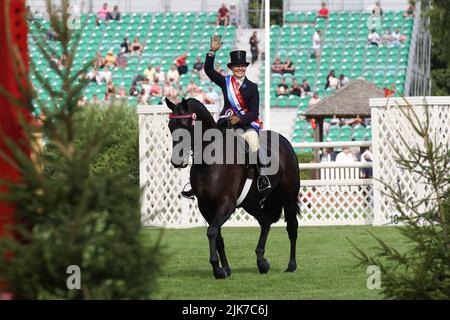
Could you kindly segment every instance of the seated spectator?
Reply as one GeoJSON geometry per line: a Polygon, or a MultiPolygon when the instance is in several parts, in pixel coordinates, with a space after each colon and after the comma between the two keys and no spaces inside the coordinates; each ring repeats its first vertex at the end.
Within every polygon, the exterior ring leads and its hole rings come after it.
{"type": "Polygon", "coordinates": [[[103,100],[108,101],[112,100],[112,98],[115,98],[116,94],[116,89],[111,80],[109,80],[106,89],[105,99],[103,100]]]}
{"type": "Polygon", "coordinates": [[[208,93],[207,91],[206,95],[210,102],[210,104],[218,104],[219,102],[219,96],[212,86],[209,86],[208,89],[208,93]]]}
{"type": "Polygon", "coordinates": [[[289,57],[287,57],[286,62],[283,67],[283,73],[289,73],[294,74],[295,70],[295,69],[292,62],[289,57]]]}
{"type": "Polygon", "coordinates": [[[97,68],[95,67],[86,75],[86,79],[87,79],[92,82],[97,82],[95,83],[100,84],[102,79],[101,79],[97,68]]]}
{"type": "Polygon", "coordinates": [[[122,97],[126,97],[127,95],[127,93],[124,87],[124,83],[122,82],[120,85],[118,93],[119,94],[115,97],[119,98],[122,97]]]}
{"type": "Polygon", "coordinates": [[[400,40],[401,36],[400,31],[399,33],[399,28],[396,28],[392,34],[391,38],[391,42],[393,46],[400,46],[401,44],[400,40]]]}
{"type": "Polygon", "coordinates": [[[106,55],[104,61],[104,65],[110,67],[116,67],[117,65],[117,59],[114,55],[113,53],[113,49],[110,49],[106,55]]]}
{"type": "Polygon", "coordinates": [[[139,41],[138,37],[136,36],[133,41],[133,42],[131,46],[131,55],[141,55],[142,53],[143,47],[141,43],[139,41]]]}
{"type": "Polygon", "coordinates": [[[331,70],[328,75],[326,79],[326,81],[325,90],[329,88],[333,89],[337,89],[339,81],[335,76],[335,71],[333,70],[331,70]]]}
{"type": "Polygon", "coordinates": [[[97,51],[97,52],[94,62],[94,67],[98,68],[99,69],[104,67],[104,63],[105,63],[104,59],[100,51],[97,51]]]}
{"type": "MultiPolygon", "coordinates": [[[[177,90],[170,82],[166,81],[163,90],[163,95],[166,97],[172,98],[177,97],[178,93],[177,90]]],[[[171,98],[170,100],[172,100],[171,98]]]]}
{"type": "Polygon", "coordinates": [[[383,15],[383,9],[381,8],[380,1],[376,1],[374,6],[372,10],[372,15],[378,18],[382,17],[383,15]]]}
{"type": "Polygon", "coordinates": [[[200,57],[196,57],[196,61],[193,66],[192,72],[198,74],[199,74],[202,69],[203,69],[204,65],[200,57]]]}
{"type": "Polygon", "coordinates": [[[326,2],[322,2],[321,7],[322,7],[318,12],[318,14],[316,18],[321,18],[328,19],[329,15],[329,10],[328,10],[326,2]]]}
{"type": "Polygon", "coordinates": [[[280,83],[277,88],[276,95],[279,96],[284,95],[288,95],[289,93],[289,88],[287,84],[286,83],[286,79],[284,78],[282,78],[280,83]]]}
{"type": "Polygon", "coordinates": [[[144,77],[148,79],[152,84],[155,81],[156,77],[156,71],[154,67],[149,63],[143,73],[144,77]]]}
{"type": "Polygon", "coordinates": [[[104,3],[97,13],[96,18],[96,25],[99,26],[101,21],[106,21],[112,19],[111,14],[108,8],[108,4],[106,3],[104,3]]]}
{"type": "Polygon", "coordinates": [[[406,17],[415,17],[416,13],[415,2],[413,1],[409,1],[409,5],[407,9],[404,13],[403,16],[406,17]]]}
{"type": "Polygon", "coordinates": [[[389,28],[388,30],[387,28],[381,37],[381,44],[389,47],[390,45],[391,47],[391,42],[392,38],[389,32],[389,28]]]}
{"type": "Polygon", "coordinates": [[[238,27],[239,23],[239,13],[238,9],[235,4],[231,4],[230,6],[229,13],[230,24],[236,27],[238,27]]]}
{"type": "Polygon", "coordinates": [[[188,85],[187,84],[186,92],[187,94],[191,94],[196,91],[198,90],[198,86],[195,84],[194,79],[191,79],[188,85]]]}
{"type": "Polygon", "coordinates": [[[219,8],[217,16],[216,25],[220,25],[227,26],[229,23],[229,11],[225,4],[223,3],[221,6],[221,8],[219,8]]]}
{"type": "Polygon", "coordinates": [[[129,54],[130,52],[130,45],[129,41],[127,37],[126,37],[123,39],[123,43],[121,43],[120,48],[120,52],[123,54],[129,54]]]}
{"type": "Polygon", "coordinates": [[[284,64],[281,62],[280,57],[277,56],[275,59],[275,60],[272,65],[272,72],[277,73],[283,73],[284,64]]]}
{"type": "Polygon", "coordinates": [[[58,34],[54,31],[52,27],[49,27],[48,31],[47,32],[47,40],[52,41],[56,41],[58,38],[58,34]]]}
{"type": "Polygon", "coordinates": [[[351,152],[351,149],[348,147],[343,147],[343,151],[337,154],[336,157],[336,162],[353,162],[356,160],[351,152]]]}
{"type": "Polygon", "coordinates": [[[341,88],[347,86],[350,82],[348,78],[343,74],[340,74],[339,78],[338,79],[338,88],[341,88]]]}
{"type": "Polygon", "coordinates": [[[112,73],[108,67],[106,65],[103,70],[104,71],[98,72],[100,73],[101,81],[105,81],[107,84],[112,78],[112,73]]]}
{"type": "Polygon", "coordinates": [[[129,96],[131,97],[135,97],[139,96],[139,91],[136,86],[136,83],[133,83],[129,91],[129,96]]]}
{"type": "MultiPolygon", "coordinates": [[[[364,163],[373,162],[373,155],[371,152],[369,147],[361,147],[360,150],[360,155],[359,157],[361,162],[364,163]]],[[[362,168],[362,178],[372,178],[373,176],[373,172],[372,168],[362,168]]]]}
{"type": "Polygon", "coordinates": [[[407,38],[408,37],[404,34],[401,34],[400,39],[400,43],[403,44],[406,42],[407,38]]]}
{"type": "Polygon", "coordinates": [[[96,94],[95,93],[92,97],[91,102],[93,104],[100,104],[100,100],[98,98],[96,94]]]}
{"type": "Polygon", "coordinates": [[[141,80],[140,86],[141,84],[141,89],[145,90],[145,92],[148,96],[149,95],[152,87],[152,84],[150,83],[150,79],[146,77],[145,76],[142,82],[141,80]]]}
{"type": "Polygon", "coordinates": [[[321,162],[332,162],[336,161],[337,152],[333,150],[335,149],[331,147],[327,147],[329,148],[325,148],[324,152],[322,154],[320,163],[321,162]]]}
{"type": "Polygon", "coordinates": [[[177,58],[176,57],[175,64],[177,65],[178,73],[181,75],[186,74],[188,71],[188,67],[186,63],[187,53],[183,53],[182,55],[177,58]]]}
{"type": "Polygon", "coordinates": [[[316,104],[321,101],[317,92],[316,91],[313,95],[313,96],[309,101],[309,106],[315,105],[316,104]]]}
{"type": "Polygon", "coordinates": [[[156,71],[155,78],[154,80],[158,79],[159,83],[164,83],[165,81],[165,75],[163,71],[162,71],[160,66],[158,66],[157,68],[156,66],[156,71]]]}
{"type": "Polygon", "coordinates": [[[297,79],[294,78],[292,84],[290,91],[290,94],[302,97],[305,95],[303,88],[299,85],[297,79]]]}
{"type": "Polygon", "coordinates": [[[178,83],[180,76],[180,75],[177,68],[176,64],[173,64],[170,68],[170,69],[167,73],[166,79],[170,82],[174,82],[178,83]]]}
{"type": "Polygon", "coordinates": [[[380,43],[380,37],[376,31],[377,30],[373,29],[372,30],[368,37],[368,44],[370,45],[374,45],[378,47],[380,43]]]}
{"type": "Polygon", "coordinates": [[[302,86],[303,90],[306,95],[312,95],[312,91],[309,83],[305,78],[302,83],[302,86]]]}
{"type": "Polygon", "coordinates": [[[119,54],[119,55],[116,62],[117,62],[117,67],[122,69],[126,68],[128,60],[128,59],[125,54],[119,54]]]}
{"type": "Polygon", "coordinates": [[[149,97],[149,93],[146,92],[145,89],[141,89],[140,94],[138,99],[138,103],[142,105],[149,105],[148,99],[149,97]]]}
{"type": "Polygon", "coordinates": [[[113,20],[120,21],[121,19],[121,14],[119,10],[119,6],[117,5],[115,5],[112,12],[111,13],[111,19],[113,20]]]}
{"type": "Polygon", "coordinates": [[[330,121],[330,125],[335,125],[339,126],[341,125],[341,121],[340,119],[335,116],[337,115],[333,115],[332,119],[330,121]]]}
{"type": "Polygon", "coordinates": [[[162,89],[160,85],[158,80],[156,79],[154,83],[151,87],[150,94],[151,96],[162,97],[162,89]]]}

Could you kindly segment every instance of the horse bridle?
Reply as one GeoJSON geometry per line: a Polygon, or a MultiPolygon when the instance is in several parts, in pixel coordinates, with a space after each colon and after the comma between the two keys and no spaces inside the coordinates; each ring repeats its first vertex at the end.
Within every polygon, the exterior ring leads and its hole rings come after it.
{"type": "Polygon", "coordinates": [[[169,115],[169,119],[192,119],[192,126],[196,125],[195,124],[195,120],[197,119],[197,117],[196,113],[182,114],[178,114],[170,113],[169,115]]]}

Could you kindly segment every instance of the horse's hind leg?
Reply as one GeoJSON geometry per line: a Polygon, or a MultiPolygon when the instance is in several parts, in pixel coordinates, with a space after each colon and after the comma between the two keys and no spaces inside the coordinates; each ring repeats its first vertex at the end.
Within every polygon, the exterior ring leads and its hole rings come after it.
{"type": "Polygon", "coordinates": [[[263,274],[268,273],[270,266],[269,262],[264,258],[265,248],[266,242],[270,229],[270,223],[266,221],[260,221],[261,229],[260,235],[256,250],[255,251],[257,258],[257,266],[260,273],[263,274]]]}
{"type": "Polygon", "coordinates": [[[231,270],[229,266],[225,251],[225,247],[223,238],[221,234],[221,229],[219,229],[216,242],[217,249],[222,267],[225,271],[228,277],[229,276],[231,275],[231,270]]]}
{"type": "Polygon", "coordinates": [[[286,230],[287,230],[290,241],[290,258],[286,272],[291,272],[295,271],[297,267],[296,258],[296,243],[297,239],[298,221],[297,222],[298,204],[296,200],[290,203],[285,205],[284,208],[285,217],[287,224],[286,230]]]}

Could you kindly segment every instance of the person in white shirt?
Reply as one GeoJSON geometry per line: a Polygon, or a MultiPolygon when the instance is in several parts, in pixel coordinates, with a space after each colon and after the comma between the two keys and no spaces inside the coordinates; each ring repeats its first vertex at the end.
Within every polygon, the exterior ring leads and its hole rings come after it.
{"type": "Polygon", "coordinates": [[[317,61],[319,61],[321,53],[321,47],[320,30],[317,30],[314,34],[312,40],[312,48],[314,51],[315,57],[317,61]]]}
{"type": "Polygon", "coordinates": [[[211,85],[208,89],[208,92],[206,94],[207,98],[214,104],[217,104],[219,101],[219,97],[216,91],[214,91],[212,86],[211,85]]]}
{"type": "Polygon", "coordinates": [[[379,46],[380,42],[380,37],[376,31],[377,30],[373,29],[372,30],[368,37],[368,43],[371,45],[379,46]]]}
{"type": "Polygon", "coordinates": [[[161,83],[165,83],[165,75],[163,71],[162,72],[161,67],[158,66],[156,69],[155,80],[158,79],[158,82],[161,83]]]}
{"type": "Polygon", "coordinates": [[[393,32],[391,37],[392,45],[396,46],[400,46],[401,45],[400,41],[401,35],[401,33],[400,33],[398,28],[396,28],[394,32],[393,32]]]}
{"type": "Polygon", "coordinates": [[[342,152],[338,153],[336,156],[336,162],[347,162],[345,163],[354,162],[355,160],[353,154],[351,153],[351,149],[348,147],[344,147],[342,152]]]}

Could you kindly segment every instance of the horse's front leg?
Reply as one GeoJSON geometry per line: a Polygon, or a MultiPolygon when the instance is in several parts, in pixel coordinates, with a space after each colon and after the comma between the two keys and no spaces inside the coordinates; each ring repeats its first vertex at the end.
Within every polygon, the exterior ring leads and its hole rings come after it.
{"type": "Polygon", "coordinates": [[[260,273],[263,274],[268,273],[270,266],[269,262],[264,258],[265,248],[266,242],[270,229],[270,223],[262,222],[260,222],[261,228],[260,236],[259,239],[256,250],[255,250],[257,258],[257,266],[260,273]]]}
{"type": "Polygon", "coordinates": [[[210,262],[213,270],[213,274],[216,279],[222,279],[227,277],[227,273],[225,269],[220,267],[219,263],[218,248],[217,243],[220,232],[221,227],[231,215],[234,210],[227,206],[222,206],[217,212],[211,222],[207,230],[207,236],[209,240],[210,254],[210,262]]]}
{"type": "Polygon", "coordinates": [[[228,277],[229,276],[231,275],[231,270],[229,266],[225,251],[224,239],[223,238],[221,234],[221,230],[220,228],[218,233],[217,240],[216,246],[217,244],[217,249],[222,267],[226,272],[228,277]]]}

